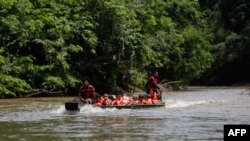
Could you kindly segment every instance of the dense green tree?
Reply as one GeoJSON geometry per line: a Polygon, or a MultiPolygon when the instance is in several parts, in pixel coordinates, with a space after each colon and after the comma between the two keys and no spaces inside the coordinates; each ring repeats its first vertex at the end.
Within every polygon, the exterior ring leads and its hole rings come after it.
{"type": "Polygon", "coordinates": [[[210,65],[213,60],[210,51],[212,47],[210,43],[211,37],[207,34],[205,30],[207,23],[197,1],[189,0],[116,0],[24,0],[0,0],[0,97],[11,96],[21,96],[31,90],[42,89],[50,91],[59,91],[72,94],[70,90],[77,89],[81,81],[84,77],[88,77],[95,86],[99,92],[112,91],[120,88],[130,90],[136,87],[143,87],[147,77],[147,72],[153,69],[159,69],[161,72],[161,77],[171,80],[181,80],[187,83],[191,80],[201,75],[210,65]]]}
{"type": "Polygon", "coordinates": [[[250,76],[249,73],[250,69],[249,64],[250,60],[249,55],[250,51],[249,44],[250,43],[249,34],[250,25],[249,22],[250,16],[250,12],[249,8],[250,6],[250,2],[246,0],[225,0],[213,1],[199,0],[202,6],[204,11],[206,11],[208,23],[209,23],[208,29],[210,33],[213,33],[214,38],[212,41],[214,48],[212,52],[216,59],[213,65],[212,69],[208,70],[202,78],[203,84],[216,85],[230,85],[241,82],[246,82],[250,80],[250,76]]]}
{"type": "Polygon", "coordinates": [[[213,58],[210,52],[212,47],[209,42],[211,37],[205,32],[206,22],[203,18],[203,14],[200,10],[198,2],[185,0],[177,1],[171,0],[166,2],[162,0],[157,0],[159,1],[154,1],[141,7],[138,11],[139,18],[143,24],[143,31],[146,36],[147,42],[151,49],[154,53],[152,62],[155,66],[155,67],[160,69],[164,78],[168,78],[170,80],[180,80],[186,83],[195,78],[200,76],[202,72],[209,68],[213,58]]]}

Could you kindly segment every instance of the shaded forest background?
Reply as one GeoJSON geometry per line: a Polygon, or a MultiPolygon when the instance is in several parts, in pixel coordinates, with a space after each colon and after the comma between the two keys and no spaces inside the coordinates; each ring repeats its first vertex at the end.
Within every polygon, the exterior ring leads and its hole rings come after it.
{"type": "Polygon", "coordinates": [[[60,92],[67,95],[75,94],[83,78],[88,78],[95,86],[98,92],[110,92],[118,89],[131,90],[135,87],[143,88],[148,76],[152,70],[158,70],[160,74],[160,80],[179,81],[184,85],[231,85],[242,82],[246,83],[250,81],[250,21],[250,1],[244,0],[7,0],[0,0],[0,98],[21,97],[38,91],[55,92],[60,92]]]}

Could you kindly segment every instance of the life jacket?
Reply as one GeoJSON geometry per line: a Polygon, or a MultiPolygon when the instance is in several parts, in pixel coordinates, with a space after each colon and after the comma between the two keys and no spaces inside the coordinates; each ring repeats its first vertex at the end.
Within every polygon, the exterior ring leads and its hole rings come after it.
{"type": "Polygon", "coordinates": [[[112,101],[112,105],[121,105],[121,100],[116,99],[112,101]]]}
{"type": "Polygon", "coordinates": [[[145,103],[143,104],[152,104],[152,99],[151,98],[147,98],[146,100],[145,98],[145,103]]]}
{"type": "Polygon", "coordinates": [[[144,98],[143,99],[143,104],[149,104],[148,99],[144,98]]]}
{"type": "Polygon", "coordinates": [[[106,106],[110,105],[109,100],[110,99],[104,98],[101,104],[105,106],[106,106]]]}
{"type": "Polygon", "coordinates": [[[101,106],[102,105],[101,100],[102,99],[96,99],[96,106],[101,106]]]}
{"type": "Polygon", "coordinates": [[[145,102],[144,98],[139,98],[138,103],[139,104],[144,104],[145,102]]]}
{"type": "Polygon", "coordinates": [[[150,96],[152,100],[153,104],[154,103],[158,101],[158,98],[157,93],[152,90],[150,92],[150,96]]]}
{"type": "Polygon", "coordinates": [[[100,107],[102,105],[103,104],[99,102],[95,104],[97,105],[96,106],[100,107]]]}

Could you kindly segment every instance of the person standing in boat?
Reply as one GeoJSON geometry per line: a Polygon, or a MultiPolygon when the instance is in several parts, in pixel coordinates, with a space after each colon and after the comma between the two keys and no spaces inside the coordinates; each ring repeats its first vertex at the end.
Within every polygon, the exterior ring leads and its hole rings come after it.
{"type": "Polygon", "coordinates": [[[146,87],[146,93],[150,95],[152,97],[154,97],[155,92],[157,92],[157,95],[160,95],[159,92],[161,93],[161,91],[160,87],[158,83],[158,73],[155,69],[155,71],[153,71],[147,82],[146,87]]]}
{"type": "Polygon", "coordinates": [[[79,99],[84,103],[89,104],[94,104],[96,101],[96,95],[94,86],[90,85],[88,79],[85,79],[81,82],[83,82],[81,87],[80,87],[78,95],[79,95],[79,99]]]}

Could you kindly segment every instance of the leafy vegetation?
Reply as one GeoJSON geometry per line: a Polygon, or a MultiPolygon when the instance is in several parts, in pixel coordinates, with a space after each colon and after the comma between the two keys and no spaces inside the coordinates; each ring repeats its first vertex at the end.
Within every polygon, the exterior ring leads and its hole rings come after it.
{"type": "Polygon", "coordinates": [[[212,52],[216,59],[211,68],[203,75],[198,83],[201,83],[209,85],[231,85],[237,83],[249,83],[250,77],[249,73],[250,69],[250,60],[249,56],[250,50],[249,46],[250,44],[250,12],[249,8],[250,6],[250,2],[245,0],[220,0],[216,1],[200,0],[201,7],[206,15],[208,23],[208,32],[212,33],[214,38],[212,41],[214,47],[212,52]]]}
{"type": "Polygon", "coordinates": [[[119,88],[131,90],[135,87],[143,87],[150,71],[157,68],[160,72],[160,79],[166,78],[170,81],[179,80],[186,84],[199,77],[210,68],[215,59],[212,70],[235,60],[247,60],[249,40],[249,23],[247,19],[248,10],[249,2],[241,1],[235,5],[233,0],[228,3],[223,0],[217,1],[169,0],[50,0],[0,0],[0,98],[24,96],[30,90],[43,89],[54,92],[59,91],[70,94],[77,90],[83,78],[89,78],[99,92],[113,91],[119,88]],[[226,11],[227,6],[231,6],[231,12],[226,11]],[[220,17],[224,17],[223,22],[220,17]],[[241,27],[237,28],[240,23],[241,27]]]}

